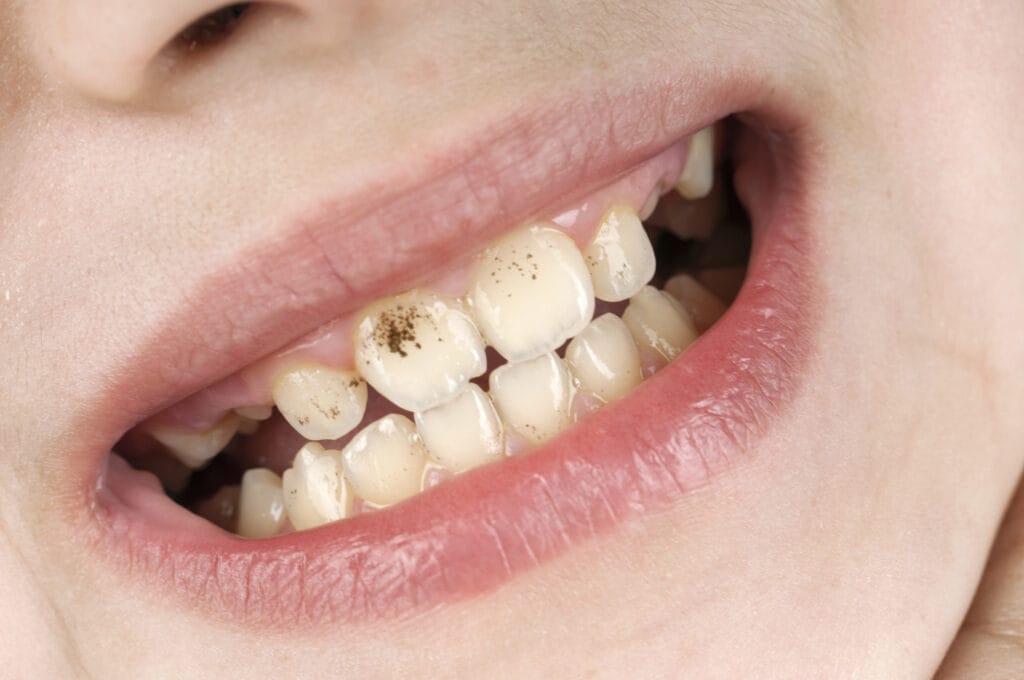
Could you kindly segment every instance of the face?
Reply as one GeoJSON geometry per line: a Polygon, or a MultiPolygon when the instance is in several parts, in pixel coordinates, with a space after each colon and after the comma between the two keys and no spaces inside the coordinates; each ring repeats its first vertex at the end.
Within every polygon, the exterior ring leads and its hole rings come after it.
{"type": "Polygon", "coordinates": [[[963,616],[1024,454],[1024,323],[1020,315],[1024,273],[1021,12],[1014,2],[938,9],[926,3],[515,2],[442,3],[298,0],[230,6],[199,0],[148,4],[118,0],[7,2],[0,9],[0,368],[6,414],[0,426],[0,562],[4,657],[36,676],[148,677],[313,676],[738,676],[770,665],[780,675],[920,676],[933,671],[963,616]]]}

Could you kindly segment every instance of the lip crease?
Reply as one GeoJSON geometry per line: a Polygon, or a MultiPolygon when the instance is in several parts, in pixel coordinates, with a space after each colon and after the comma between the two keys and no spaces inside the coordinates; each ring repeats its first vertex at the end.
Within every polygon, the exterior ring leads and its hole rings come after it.
{"type": "Polygon", "coordinates": [[[768,96],[756,82],[737,79],[707,86],[690,108],[678,102],[679,84],[628,93],[622,101],[644,96],[651,106],[617,110],[618,99],[601,93],[491,127],[470,143],[429,164],[413,181],[382,183],[325,204],[290,226],[281,238],[240,254],[240,266],[205,282],[187,309],[176,310],[84,420],[107,448],[87,445],[69,464],[68,482],[90,512],[77,512],[87,546],[132,584],[175,598],[212,616],[259,627],[394,619],[486,591],[627,520],[665,509],[744,457],[794,396],[815,329],[811,233],[801,209],[799,192],[779,192],[763,210],[753,210],[756,243],[744,289],[724,317],[679,358],[627,396],[531,452],[459,476],[394,507],[317,529],[251,542],[216,531],[193,532],[152,522],[104,486],[102,472],[109,447],[137,421],[366,301],[416,284],[442,263],[463,261],[504,229],[606,183],[664,147],[732,111],[757,110],[768,96]],[[206,328],[200,339],[181,329],[206,328]],[[349,228],[338,228],[340,215],[349,217],[349,228]]]}

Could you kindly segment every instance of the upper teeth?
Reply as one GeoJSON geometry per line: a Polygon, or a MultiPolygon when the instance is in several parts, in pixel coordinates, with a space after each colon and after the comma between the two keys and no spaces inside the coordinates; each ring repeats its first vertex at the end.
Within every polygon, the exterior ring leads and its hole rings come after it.
{"type": "Polygon", "coordinates": [[[714,182],[714,126],[709,126],[694,134],[691,140],[686,163],[683,171],[676,185],[676,189],[680,195],[687,199],[693,200],[705,197],[710,193],[714,182]]]}
{"type": "Polygon", "coordinates": [[[151,436],[166,447],[177,459],[189,467],[195,469],[205,465],[223,449],[237,432],[240,422],[239,416],[232,412],[227,414],[213,427],[203,432],[191,432],[172,427],[154,426],[149,429],[151,436]]]}
{"type": "Polygon", "coordinates": [[[617,208],[608,212],[602,221],[594,238],[583,253],[591,275],[596,297],[604,301],[614,302],[628,299],[654,277],[656,262],[653,248],[638,215],[630,209],[617,208]]]}
{"type": "Polygon", "coordinates": [[[334,440],[346,434],[356,427],[363,417],[367,400],[367,392],[364,380],[355,373],[317,365],[310,365],[293,369],[280,376],[273,389],[274,402],[282,414],[292,427],[306,438],[312,440],[334,440]]]}

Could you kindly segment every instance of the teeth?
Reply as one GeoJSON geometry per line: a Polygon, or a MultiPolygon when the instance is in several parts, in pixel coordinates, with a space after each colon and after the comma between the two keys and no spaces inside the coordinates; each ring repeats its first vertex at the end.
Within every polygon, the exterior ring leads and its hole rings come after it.
{"type": "Polygon", "coordinates": [[[225,485],[211,496],[197,504],[194,509],[196,514],[227,531],[234,532],[236,528],[237,519],[237,510],[240,490],[238,485],[225,485]]]}
{"type": "Polygon", "coordinates": [[[713,186],[714,170],[714,126],[709,126],[694,134],[691,140],[686,163],[683,171],[676,185],[676,191],[686,199],[693,200],[705,197],[709,194],[713,186]]]}
{"type": "Polygon", "coordinates": [[[374,305],[364,310],[361,321],[357,324],[355,350],[356,364],[369,383],[386,398],[401,408],[410,411],[427,410],[458,394],[472,378],[486,371],[485,345],[473,322],[455,302],[449,302],[429,293],[413,291],[374,305]]]}
{"type": "Polygon", "coordinates": [[[283,493],[285,506],[290,522],[295,529],[302,530],[316,527],[350,516],[352,509],[352,495],[344,476],[340,450],[326,450],[319,443],[311,442],[303,446],[296,455],[292,467],[283,473],[283,493]]]}
{"type": "Polygon", "coordinates": [[[598,397],[607,404],[624,396],[643,381],[639,354],[626,324],[614,314],[608,313],[596,319],[571,341],[566,350],[566,361],[582,389],[598,397]]]}
{"type": "Polygon", "coordinates": [[[664,291],[673,296],[683,307],[692,319],[699,334],[703,333],[715,323],[725,312],[727,308],[725,304],[692,277],[686,274],[680,274],[670,279],[664,284],[664,291]]]}
{"type": "Polygon", "coordinates": [[[261,468],[254,468],[246,471],[242,476],[237,514],[237,533],[246,538],[266,538],[276,535],[281,529],[285,520],[285,511],[281,478],[269,469],[261,468]]]}
{"type": "Polygon", "coordinates": [[[687,347],[698,335],[695,326],[682,306],[672,296],[647,285],[637,295],[632,298],[622,317],[636,344],[642,351],[645,347],[654,351],[665,362],[671,361],[687,347]]]}
{"type": "Polygon", "coordinates": [[[365,500],[381,506],[397,503],[418,493],[427,459],[425,450],[415,430],[414,424],[404,416],[392,414],[372,423],[357,434],[343,450],[343,461],[345,472],[355,492],[365,500]]]}
{"type": "Polygon", "coordinates": [[[723,267],[721,268],[709,268],[701,270],[697,275],[698,281],[706,288],[726,304],[731,304],[736,298],[741,289],[746,276],[746,267],[723,267]]]}
{"type": "Polygon", "coordinates": [[[504,445],[501,422],[489,398],[479,387],[471,384],[464,392],[452,401],[427,411],[415,414],[417,430],[432,460],[452,472],[459,473],[503,457],[504,445]]]}
{"type": "Polygon", "coordinates": [[[469,295],[481,331],[489,344],[509,361],[523,361],[535,358],[559,347],[569,338],[580,332],[592,318],[594,307],[593,287],[584,259],[570,237],[555,228],[537,225],[511,233],[483,252],[477,265],[469,295]]]}
{"type": "Polygon", "coordinates": [[[172,427],[157,426],[148,430],[151,436],[166,447],[171,454],[185,465],[193,469],[203,467],[225,447],[237,431],[240,423],[239,417],[232,412],[227,414],[210,430],[199,433],[183,431],[172,427]]]}
{"type": "Polygon", "coordinates": [[[256,406],[250,406],[235,408],[233,411],[241,417],[254,421],[262,421],[270,418],[273,413],[273,407],[269,405],[258,405],[256,406]]]}
{"type": "Polygon", "coordinates": [[[655,272],[655,256],[651,243],[637,214],[629,208],[615,208],[605,215],[592,242],[588,245],[583,254],[592,279],[595,296],[602,301],[615,302],[629,298],[651,280],[655,272]]]}
{"type": "Polygon", "coordinates": [[[365,381],[353,372],[340,370],[320,365],[308,365],[287,371],[277,381],[273,389],[273,398],[278,409],[291,426],[307,440],[333,440],[341,437],[356,427],[363,417],[367,401],[367,390],[365,381]]]}
{"type": "Polygon", "coordinates": [[[492,372],[489,379],[490,394],[504,422],[532,444],[538,444],[558,434],[572,423],[572,408],[573,386],[571,377],[564,363],[552,351],[529,361],[501,366],[492,372]]]}

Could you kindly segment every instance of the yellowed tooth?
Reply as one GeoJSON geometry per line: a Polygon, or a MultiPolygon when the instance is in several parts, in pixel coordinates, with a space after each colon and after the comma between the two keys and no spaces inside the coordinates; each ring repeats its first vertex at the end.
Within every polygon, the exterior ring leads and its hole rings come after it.
{"type": "Polygon", "coordinates": [[[563,361],[551,351],[534,359],[519,363],[502,365],[489,375],[489,389],[490,395],[504,423],[532,444],[538,444],[553,437],[571,425],[574,388],[571,376],[563,361]]]}
{"type": "Polygon", "coordinates": [[[364,499],[379,506],[394,504],[417,494],[420,490],[424,468],[427,462],[426,452],[412,422],[406,417],[392,413],[372,423],[359,432],[343,450],[342,457],[345,473],[355,492],[364,499]]]}
{"type": "Polygon", "coordinates": [[[204,466],[222,450],[237,432],[240,420],[236,414],[232,412],[227,414],[209,430],[202,432],[189,432],[178,428],[160,425],[147,427],[149,434],[157,441],[167,448],[172,455],[188,467],[196,469],[204,466]]]}
{"type": "Polygon", "coordinates": [[[241,417],[254,421],[262,421],[270,418],[273,413],[273,405],[257,405],[255,406],[238,407],[233,411],[241,417]]]}
{"type": "Polygon", "coordinates": [[[692,200],[702,198],[708,195],[713,187],[714,177],[714,125],[705,128],[694,134],[691,140],[685,167],[676,185],[677,192],[685,198],[692,200]]]}
{"type": "Polygon", "coordinates": [[[244,538],[266,538],[276,535],[282,528],[286,519],[281,478],[271,470],[263,468],[254,468],[246,471],[242,476],[237,514],[237,533],[244,538]]]}
{"type": "Polygon", "coordinates": [[[696,329],[684,308],[670,295],[647,285],[632,298],[622,318],[639,349],[648,348],[655,352],[667,362],[671,361],[699,336],[696,329]]]}
{"type": "Polygon", "coordinates": [[[365,382],[357,373],[314,364],[310,364],[290,369],[278,378],[273,389],[273,398],[278,409],[290,425],[305,438],[311,440],[332,440],[342,437],[356,427],[363,418],[367,401],[367,390],[365,382]]]}
{"type": "Polygon", "coordinates": [[[448,470],[458,473],[502,458],[504,453],[504,441],[501,422],[489,398],[478,386],[471,384],[462,394],[447,403],[425,412],[415,414],[417,430],[425,445],[431,460],[448,470]]]}
{"type": "Polygon", "coordinates": [[[581,389],[600,398],[603,402],[608,403],[621,398],[642,382],[640,358],[629,330],[621,319],[613,314],[608,313],[596,319],[571,341],[566,350],[565,360],[581,389]]]}
{"type": "Polygon", "coordinates": [[[698,332],[703,333],[709,328],[724,314],[727,309],[726,305],[691,276],[684,274],[680,274],[671,278],[665,283],[664,290],[675,298],[690,315],[698,332]]]}
{"type": "Polygon", "coordinates": [[[292,526],[298,530],[313,528],[348,517],[352,511],[353,496],[344,475],[340,451],[324,449],[322,445],[312,442],[303,446],[296,455],[292,467],[284,471],[282,483],[285,508],[292,526]]]}
{"type": "Polygon", "coordinates": [[[631,208],[620,207],[607,211],[593,239],[583,252],[584,257],[592,279],[595,296],[601,300],[611,302],[624,300],[632,296],[654,277],[656,261],[652,245],[637,214],[631,208]]]}

